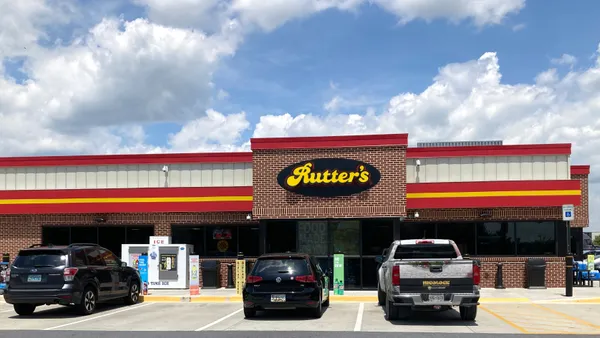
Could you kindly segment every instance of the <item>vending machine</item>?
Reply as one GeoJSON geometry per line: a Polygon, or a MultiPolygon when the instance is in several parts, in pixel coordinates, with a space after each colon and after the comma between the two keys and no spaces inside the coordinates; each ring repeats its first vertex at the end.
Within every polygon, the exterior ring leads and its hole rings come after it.
{"type": "Polygon", "coordinates": [[[122,251],[123,254],[122,261],[127,263],[127,265],[136,268],[139,261],[139,256],[143,254],[148,256],[148,285],[149,289],[185,289],[189,288],[189,256],[193,249],[193,245],[187,244],[172,244],[170,237],[156,236],[151,236],[149,244],[122,244],[122,251]]]}

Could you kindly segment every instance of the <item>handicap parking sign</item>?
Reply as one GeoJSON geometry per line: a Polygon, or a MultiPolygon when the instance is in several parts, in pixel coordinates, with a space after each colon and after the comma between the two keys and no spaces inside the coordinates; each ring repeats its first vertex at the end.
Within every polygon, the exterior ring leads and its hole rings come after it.
{"type": "Polygon", "coordinates": [[[573,221],[574,219],[574,206],[572,205],[563,205],[562,207],[563,221],[573,221]]]}

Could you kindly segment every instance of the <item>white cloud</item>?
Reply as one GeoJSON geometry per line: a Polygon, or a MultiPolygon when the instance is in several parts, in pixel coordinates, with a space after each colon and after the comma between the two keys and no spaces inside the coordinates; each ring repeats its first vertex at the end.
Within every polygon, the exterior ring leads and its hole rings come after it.
{"type": "MultiPolygon", "coordinates": [[[[213,89],[212,75],[217,69],[222,58],[232,55],[240,42],[239,25],[234,21],[224,21],[219,32],[209,35],[197,31],[160,25],[144,19],[129,21],[105,18],[91,28],[89,32],[67,45],[48,47],[37,45],[30,48],[36,52],[27,54],[22,68],[28,78],[24,83],[10,77],[4,68],[0,68],[0,154],[27,154],[43,152],[111,152],[130,147],[130,142],[114,129],[120,125],[141,124],[166,121],[173,122],[185,122],[204,115],[210,102],[213,89]]],[[[49,9],[43,2],[25,2],[31,6],[8,13],[0,13],[0,24],[23,18],[25,30],[21,35],[11,35],[8,41],[4,56],[19,55],[14,43],[19,39],[31,45],[44,36],[44,32],[28,22],[44,21],[49,9]]]]}
{"type": "Polygon", "coordinates": [[[512,29],[515,33],[516,32],[520,31],[526,28],[526,24],[522,23],[518,24],[517,24],[512,27],[512,29]]]}
{"type": "Polygon", "coordinates": [[[480,26],[495,24],[500,24],[507,15],[518,13],[525,5],[525,0],[487,0],[483,1],[479,0],[372,0],[372,1],[399,17],[401,23],[404,24],[417,19],[423,19],[427,21],[446,18],[453,22],[459,22],[468,19],[472,19],[475,25],[480,26]]]}
{"type": "Polygon", "coordinates": [[[577,62],[577,58],[575,56],[568,54],[564,54],[559,58],[555,58],[551,60],[552,63],[558,65],[567,65],[572,66],[577,62]]]}

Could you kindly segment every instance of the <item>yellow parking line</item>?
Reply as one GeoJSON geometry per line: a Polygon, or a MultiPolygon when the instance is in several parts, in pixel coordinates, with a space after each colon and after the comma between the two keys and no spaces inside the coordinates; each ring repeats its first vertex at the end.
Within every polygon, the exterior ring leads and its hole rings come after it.
{"type": "Polygon", "coordinates": [[[522,333],[530,333],[522,327],[509,320],[493,311],[479,304],[479,308],[487,312],[498,319],[504,322],[510,326],[516,329],[522,333]]]}
{"type": "Polygon", "coordinates": [[[598,329],[600,329],[600,325],[597,325],[575,317],[569,315],[559,311],[543,306],[539,304],[532,303],[532,305],[533,305],[543,310],[557,315],[562,317],[579,323],[583,325],[589,326],[598,329]]]}

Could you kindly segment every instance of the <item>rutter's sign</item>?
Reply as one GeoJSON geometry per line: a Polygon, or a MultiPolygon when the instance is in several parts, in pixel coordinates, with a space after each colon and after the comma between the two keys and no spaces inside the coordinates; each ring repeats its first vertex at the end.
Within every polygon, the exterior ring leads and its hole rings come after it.
{"type": "Polygon", "coordinates": [[[379,171],[373,166],[363,162],[350,159],[336,158],[322,158],[302,162],[291,165],[283,169],[278,175],[277,179],[280,186],[289,191],[303,195],[325,197],[346,196],[356,194],[369,189],[376,185],[380,181],[381,175],[379,171]]]}

